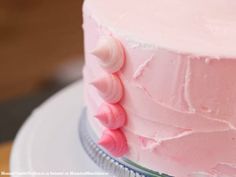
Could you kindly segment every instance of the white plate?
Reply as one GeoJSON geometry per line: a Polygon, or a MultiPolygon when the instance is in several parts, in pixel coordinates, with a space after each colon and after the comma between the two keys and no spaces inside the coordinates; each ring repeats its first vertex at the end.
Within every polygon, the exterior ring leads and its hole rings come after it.
{"type": "MultiPolygon", "coordinates": [[[[104,172],[100,169],[92,162],[84,151],[79,140],[78,131],[78,125],[80,114],[84,105],[83,104],[83,87],[82,82],[78,82],[64,89],[52,97],[38,108],[35,110],[22,127],[17,136],[12,150],[10,167],[12,173],[17,172],[33,172],[48,173],[50,172],[56,176],[70,176],[72,175],[67,175],[63,172],[85,172],[87,171],[92,173],[99,172],[104,172]],[[52,172],[62,172],[65,174],[61,175],[56,175],[52,172]]],[[[31,174],[30,177],[39,176],[31,174]]],[[[11,175],[17,177],[21,175],[11,175]]],[[[50,175],[42,175],[46,177],[50,175]]],[[[106,175],[98,175],[101,176],[108,176],[106,175]]],[[[86,176],[85,174],[80,176],[86,176]]]]}

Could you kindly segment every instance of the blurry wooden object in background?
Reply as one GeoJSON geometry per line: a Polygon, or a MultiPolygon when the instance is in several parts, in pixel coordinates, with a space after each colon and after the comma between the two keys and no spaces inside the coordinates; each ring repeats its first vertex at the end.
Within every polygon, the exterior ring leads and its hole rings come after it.
{"type": "Polygon", "coordinates": [[[10,155],[10,154],[12,146],[12,143],[10,142],[8,143],[0,144],[0,158],[1,156],[0,161],[0,173],[1,171],[5,172],[9,172],[10,155]]]}
{"type": "Polygon", "coordinates": [[[48,79],[58,66],[67,61],[79,58],[83,52],[82,21],[81,12],[83,0],[0,0],[0,100],[27,93],[33,89],[38,88],[43,81],[48,79]]]}

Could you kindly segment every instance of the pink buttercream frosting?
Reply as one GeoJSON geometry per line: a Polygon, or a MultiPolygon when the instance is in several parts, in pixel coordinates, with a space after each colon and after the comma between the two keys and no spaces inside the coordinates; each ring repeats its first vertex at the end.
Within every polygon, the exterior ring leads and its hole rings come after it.
{"type": "Polygon", "coordinates": [[[116,130],[112,130],[106,129],[108,130],[104,130],[103,134],[98,143],[98,144],[104,148],[110,153],[114,156],[116,157],[120,157],[124,155],[128,152],[128,147],[126,138],[122,131],[118,129],[116,130]]]}
{"type": "Polygon", "coordinates": [[[99,107],[97,112],[95,116],[103,125],[109,129],[116,129],[121,128],[125,125],[127,117],[126,118],[126,113],[121,105],[117,104],[110,104],[104,103],[99,107]]]}
{"type": "Polygon", "coordinates": [[[97,79],[90,83],[98,90],[98,91],[101,96],[106,102],[111,103],[116,103],[120,101],[122,99],[123,95],[123,88],[122,83],[121,83],[119,78],[115,75],[111,74],[107,74],[103,76],[102,77],[97,79]]]}
{"type": "Polygon", "coordinates": [[[110,73],[114,73],[120,70],[124,64],[125,57],[123,49],[121,45],[118,40],[117,40],[111,36],[102,36],[99,40],[96,47],[93,49],[92,53],[100,59],[100,66],[105,70],[110,73]]]}
{"type": "MultiPolygon", "coordinates": [[[[89,52],[94,50],[102,36],[110,36],[122,45],[125,58],[125,63],[115,75],[122,84],[122,98],[118,101],[126,113],[127,121],[122,130],[127,140],[129,151],[124,155],[130,160],[149,169],[177,177],[236,177],[236,171],[236,76],[236,54],[235,49],[236,33],[232,32],[236,19],[235,9],[236,3],[232,0],[211,0],[201,1],[185,0],[181,1],[147,0],[112,1],[104,0],[96,1],[86,0],[84,7],[85,50],[86,64],[84,68],[85,96],[88,112],[89,121],[96,134],[100,137],[106,128],[100,121],[94,118],[105,99],[100,93],[89,84],[96,78],[104,77],[107,73],[101,65],[94,63],[98,57],[89,52]]],[[[104,83],[112,83],[110,78],[104,83]]],[[[121,93],[112,91],[118,95],[121,93]]],[[[110,89],[115,87],[106,87],[110,89]]]]}

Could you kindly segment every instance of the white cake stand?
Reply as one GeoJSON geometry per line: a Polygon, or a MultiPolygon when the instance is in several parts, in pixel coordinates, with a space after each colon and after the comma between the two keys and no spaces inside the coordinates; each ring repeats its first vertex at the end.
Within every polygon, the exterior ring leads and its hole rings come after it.
{"type": "MultiPolygon", "coordinates": [[[[78,129],[79,118],[83,107],[83,95],[82,82],[78,82],[64,89],[52,97],[38,108],[35,110],[22,127],[17,135],[12,151],[10,168],[12,173],[21,172],[29,172],[30,175],[22,175],[32,177],[44,173],[46,173],[40,176],[73,176],[70,174],[73,174],[81,172],[81,174],[75,176],[90,176],[82,173],[86,172],[96,173],[102,173],[104,172],[100,169],[92,162],[83,149],[79,140],[78,129]],[[51,172],[51,175],[46,174],[51,172]],[[34,172],[35,174],[30,173],[30,172],[34,172]]],[[[13,177],[23,176],[19,174],[12,174],[13,177]]],[[[108,176],[104,174],[96,176],[108,176]]]]}

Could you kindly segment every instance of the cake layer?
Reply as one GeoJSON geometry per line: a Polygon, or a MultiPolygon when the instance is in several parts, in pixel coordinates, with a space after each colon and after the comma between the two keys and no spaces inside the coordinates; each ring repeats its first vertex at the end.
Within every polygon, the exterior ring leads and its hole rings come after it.
{"type": "MultiPolygon", "coordinates": [[[[210,121],[199,118],[196,116],[187,121],[187,115],[185,120],[178,120],[178,117],[174,120],[167,117],[161,117],[157,116],[155,121],[151,121],[150,119],[140,117],[137,112],[130,114],[126,108],[128,119],[127,125],[123,129],[127,138],[129,146],[129,152],[126,157],[137,164],[150,169],[178,177],[187,177],[191,175],[194,177],[199,177],[196,175],[202,172],[212,174],[222,174],[229,174],[229,177],[235,177],[231,175],[236,173],[235,161],[236,159],[235,153],[232,149],[236,149],[236,143],[235,139],[236,133],[236,129],[229,128],[228,125],[217,121],[210,121]],[[159,120],[165,118],[169,122],[162,123],[158,122],[159,120]],[[230,168],[230,172],[226,171],[230,168]],[[181,126],[186,128],[180,128],[181,126]]],[[[92,126],[98,137],[102,136],[102,133],[106,128],[99,123],[94,117],[99,106],[105,101],[88,85],[84,88],[88,93],[86,96],[86,100],[88,107],[88,115],[90,123],[92,126]]],[[[97,76],[94,75],[90,78],[92,72],[88,74],[85,68],[84,74],[91,79],[97,76]]]]}
{"type": "MultiPolygon", "coordinates": [[[[107,7],[108,0],[94,1],[86,0],[84,8],[84,20],[86,64],[84,69],[85,95],[90,123],[97,135],[101,136],[105,127],[94,117],[100,105],[105,101],[94,87],[89,84],[96,79],[108,74],[100,65],[97,57],[91,54],[101,36],[112,36],[122,44],[126,56],[125,65],[116,73],[124,87],[124,95],[120,102],[127,114],[127,122],[123,130],[129,146],[129,151],[126,157],[138,164],[150,169],[178,177],[196,177],[200,175],[208,177],[235,177],[236,171],[236,133],[236,93],[234,89],[236,85],[236,60],[229,57],[234,54],[230,52],[231,44],[223,41],[224,37],[217,33],[214,39],[209,36],[201,39],[201,31],[205,36],[204,20],[200,23],[202,31],[190,28],[186,25],[193,25],[190,21],[200,10],[204,15],[205,19],[213,19],[214,10],[210,10],[209,14],[205,14],[200,8],[202,2],[182,1],[173,1],[173,5],[164,1],[115,1],[107,7]],[[178,10],[179,17],[187,15],[186,23],[181,19],[180,26],[173,20],[178,10]],[[221,37],[226,49],[220,48],[214,40],[221,37]],[[176,10],[167,17],[166,12],[176,6],[176,10]],[[173,27],[173,31],[163,30],[168,27],[167,21],[173,27]],[[192,11],[188,10],[194,2],[197,8],[192,11]],[[153,19],[154,23],[144,19],[153,19]],[[175,44],[176,41],[181,41],[180,45],[175,44]],[[131,9],[132,2],[136,4],[131,9]],[[156,11],[156,16],[151,15],[156,11]],[[137,17],[139,11],[142,15],[138,15],[139,19],[137,17]],[[147,8],[153,6],[148,10],[147,8]]],[[[212,6],[220,8],[221,1],[208,1],[212,6]]],[[[221,8],[228,8],[224,3],[221,8]]],[[[216,26],[221,28],[221,24],[216,26]]]]}
{"type": "Polygon", "coordinates": [[[96,1],[92,0],[86,0],[86,5],[92,12],[94,17],[99,24],[105,25],[106,27],[120,35],[126,36],[134,46],[143,46],[147,48],[158,47],[169,49],[183,53],[193,53],[196,55],[212,56],[219,57],[223,56],[228,57],[232,57],[236,56],[236,49],[235,47],[236,35],[235,31],[236,27],[236,15],[235,11],[236,7],[236,2],[233,0],[178,0],[171,1],[161,0],[121,0],[117,1],[103,0],[96,1]]]}

